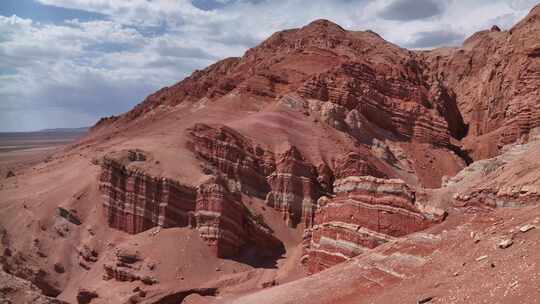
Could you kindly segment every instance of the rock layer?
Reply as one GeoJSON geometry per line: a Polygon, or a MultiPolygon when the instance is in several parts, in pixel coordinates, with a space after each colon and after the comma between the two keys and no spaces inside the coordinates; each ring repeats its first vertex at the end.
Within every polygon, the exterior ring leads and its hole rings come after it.
{"type": "Polygon", "coordinates": [[[209,170],[215,171],[229,178],[231,182],[236,184],[236,188],[242,192],[262,197],[269,191],[269,187],[266,181],[266,176],[275,170],[274,158],[273,154],[254,143],[231,128],[222,125],[214,126],[198,123],[193,126],[189,131],[190,140],[190,147],[196,155],[203,159],[210,166],[209,170]]]}
{"type": "Polygon", "coordinates": [[[201,236],[215,250],[217,257],[235,257],[240,254],[240,250],[244,247],[255,247],[260,255],[272,256],[281,254],[283,246],[279,240],[272,235],[272,231],[267,227],[257,222],[252,214],[242,203],[240,192],[233,193],[229,191],[222,180],[214,178],[198,186],[197,199],[197,204],[195,216],[197,221],[197,228],[201,236]]]}
{"type": "Polygon", "coordinates": [[[296,147],[290,146],[285,152],[279,155],[276,167],[276,171],[267,177],[271,189],[266,198],[266,204],[282,212],[285,222],[290,226],[295,226],[302,221],[308,227],[312,224],[315,204],[322,191],[317,181],[316,171],[313,165],[306,161],[304,159],[296,147]]]}
{"type": "MultiPolygon", "coordinates": [[[[433,111],[435,98],[430,95],[429,87],[423,83],[418,62],[411,58],[404,64],[395,70],[379,71],[374,67],[362,62],[349,62],[327,72],[315,75],[301,86],[298,90],[299,95],[305,98],[331,102],[340,106],[328,114],[328,105],[323,105],[321,112],[324,118],[330,115],[344,122],[347,116],[353,111],[369,122],[396,135],[409,139],[441,146],[446,146],[450,144],[450,129],[442,111],[433,111]]],[[[346,130],[346,128],[334,122],[333,125],[346,130]]],[[[454,119],[458,124],[460,116],[454,119]]]]}
{"type": "Polygon", "coordinates": [[[350,176],[337,180],[334,184],[334,189],[336,196],[331,199],[325,198],[319,200],[319,208],[316,213],[313,227],[306,232],[307,244],[307,264],[309,272],[313,273],[325,269],[376,247],[397,237],[401,237],[426,228],[441,220],[441,216],[431,216],[422,212],[415,204],[415,194],[403,181],[395,179],[382,179],[369,176],[350,176]]]}
{"type": "Polygon", "coordinates": [[[458,107],[464,118],[465,122],[469,127],[463,144],[471,153],[475,160],[492,157],[499,154],[502,146],[516,142],[527,142],[531,130],[540,125],[540,110],[538,106],[540,73],[539,46],[536,33],[540,30],[540,6],[536,6],[524,19],[507,31],[501,31],[496,29],[480,31],[468,38],[460,48],[434,50],[421,54],[429,72],[429,78],[436,79],[454,95],[458,107]]]}
{"type": "Polygon", "coordinates": [[[103,161],[100,179],[100,188],[103,194],[103,207],[109,226],[132,234],[141,232],[155,226],[168,227],[181,227],[190,225],[191,219],[191,214],[195,209],[195,190],[170,179],[155,177],[140,171],[130,169],[120,162],[106,157],[103,161]]]}
{"type": "Polygon", "coordinates": [[[384,178],[388,177],[385,173],[380,171],[377,167],[370,163],[366,158],[361,155],[357,153],[351,152],[340,158],[337,162],[335,172],[335,178],[340,179],[351,176],[371,176],[380,178],[384,178]]]}
{"type": "MultiPolygon", "coordinates": [[[[283,249],[281,242],[272,235],[272,231],[261,222],[257,220],[243,204],[241,198],[241,193],[235,189],[229,190],[226,178],[214,178],[198,186],[196,190],[167,178],[157,178],[138,170],[126,167],[125,162],[106,157],[102,161],[102,172],[100,178],[100,187],[104,197],[103,205],[106,218],[110,227],[133,234],[139,233],[153,227],[193,227],[199,230],[201,236],[215,251],[218,257],[236,257],[244,247],[254,247],[258,255],[266,256],[279,255],[283,249]]],[[[129,279],[133,279],[127,274],[122,272],[117,275],[111,275],[129,279]]]]}
{"type": "Polygon", "coordinates": [[[315,167],[304,159],[299,150],[295,146],[290,146],[276,157],[272,151],[259,145],[227,126],[211,126],[203,124],[197,124],[189,130],[190,140],[189,145],[193,152],[204,161],[203,166],[210,172],[227,177],[227,184],[245,194],[266,198],[266,204],[282,212],[284,219],[288,225],[295,226],[301,222],[311,225],[312,220],[314,203],[320,195],[321,191],[315,167]]]}

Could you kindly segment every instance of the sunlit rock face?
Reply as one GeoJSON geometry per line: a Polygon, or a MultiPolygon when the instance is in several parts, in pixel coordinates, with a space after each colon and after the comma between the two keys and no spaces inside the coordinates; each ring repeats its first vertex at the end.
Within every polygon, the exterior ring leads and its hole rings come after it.
{"type": "Polygon", "coordinates": [[[395,179],[385,179],[368,176],[349,176],[337,180],[334,184],[335,197],[331,198],[324,197],[319,200],[319,208],[315,214],[314,226],[306,232],[306,237],[309,241],[306,245],[306,257],[308,269],[312,273],[322,270],[344,261],[392,240],[426,228],[442,220],[444,215],[425,214],[415,204],[415,194],[403,181],[395,179]]]}
{"type": "Polygon", "coordinates": [[[191,213],[195,210],[195,190],[170,179],[154,177],[143,172],[126,168],[123,164],[113,159],[104,158],[100,178],[100,186],[103,196],[103,209],[109,226],[132,234],[139,233],[155,226],[168,227],[181,227],[189,225],[192,217],[191,213]]]}
{"type": "Polygon", "coordinates": [[[106,157],[103,161],[100,178],[100,186],[103,197],[104,214],[110,227],[132,234],[136,234],[154,227],[189,227],[197,229],[202,237],[214,251],[217,257],[234,257],[239,255],[242,248],[248,246],[256,248],[257,254],[265,256],[279,255],[283,250],[283,244],[272,235],[272,231],[257,220],[254,216],[243,204],[240,193],[237,189],[229,190],[227,178],[214,177],[201,184],[196,188],[185,186],[171,179],[154,177],[139,170],[127,168],[125,162],[106,157]]]}
{"type": "Polygon", "coordinates": [[[297,148],[291,145],[285,152],[278,155],[278,159],[276,165],[276,170],[267,178],[270,185],[271,189],[266,198],[266,204],[281,211],[286,222],[290,226],[295,226],[302,222],[309,227],[312,223],[316,200],[320,197],[321,190],[317,181],[317,175],[315,167],[305,160],[297,148]]]}

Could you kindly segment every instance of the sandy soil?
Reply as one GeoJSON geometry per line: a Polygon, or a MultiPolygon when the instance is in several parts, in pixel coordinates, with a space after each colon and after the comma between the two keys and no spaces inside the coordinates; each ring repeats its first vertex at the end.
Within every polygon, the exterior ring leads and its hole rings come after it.
{"type": "Polygon", "coordinates": [[[86,130],[80,129],[73,130],[34,132],[20,132],[0,133],[0,176],[6,176],[7,172],[11,170],[15,173],[20,168],[27,167],[45,160],[55,153],[61,151],[70,144],[86,134],[86,130]]]}

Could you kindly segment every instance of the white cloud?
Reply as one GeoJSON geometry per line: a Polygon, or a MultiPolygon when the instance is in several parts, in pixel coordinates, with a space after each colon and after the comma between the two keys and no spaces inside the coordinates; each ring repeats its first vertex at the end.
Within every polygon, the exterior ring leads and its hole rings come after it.
{"type": "Polygon", "coordinates": [[[438,16],[443,12],[443,7],[446,2],[445,1],[423,0],[392,0],[384,5],[380,10],[379,14],[383,19],[405,21],[423,19],[438,16]]]}
{"type": "Polygon", "coordinates": [[[122,25],[114,21],[99,21],[81,22],[74,20],[61,25],[41,24],[16,17],[0,17],[0,31],[2,35],[0,47],[0,99],[0,129],[8,130],[45,128],[66,123],[55,118],[64,117],[68,121],[78,125],[93,124],[98,117],[125,111],[161,86],[174,83],[194,69],[203,67],[213,62],[218,57],[194,46],[176,44],[173,37],[165,35],[160,37],[145,37],[136,30],[122,25]],[[25,112],[18,121],[13,119],[15,113],[25,112]],[[170,45],[169,54],[163,52],[162,45],[170,45]],[[43,119],[44,114],[51,114],[51,120],[43,119]],[[168,64],[156,64],[164,60],[168,64]],[[72,119],[77,116],[81,121],[72,119]]]}
{"type": "Polygon", "coordinates": [[[152,1],[144,0],[37,0],[43,4],[74,9],[84,10],[103,14],[111,16],[116,20],[120,21],[125,24],[134,24],[148,26],[154,26],[166,22],[173,24],[176,23],[180,24],[185,23],[197,23],[215,14],[214,12],[201,10],[197,8],[188,0],[156,0],[152,1]]]}

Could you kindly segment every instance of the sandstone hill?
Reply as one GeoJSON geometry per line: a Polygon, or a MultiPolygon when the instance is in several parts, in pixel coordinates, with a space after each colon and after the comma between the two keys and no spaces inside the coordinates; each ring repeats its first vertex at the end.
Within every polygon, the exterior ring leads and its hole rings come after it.
{"type": "Polygon", "coordinates": [[[0,289],[0,297],[24,303],[31,297],[44,303],[263,303],[396,303],[396,297],[407,303],[533,303],[540,298],[539,285],[540,179],[540,5],[520,22],[505,32],[496,27],[474,34],[460,47],[420,51],[406,50],[388,42],[372,31],[348,31],[327,20],[316,20],[305,27],[278,32],[239,58],[226,58],[172,86],[158,90],[126,114],[101,119],[84,138],[41,163],[19,169],[14,175],[0,180],[0,262],[4,279],[14,286],[0,289]]]}

